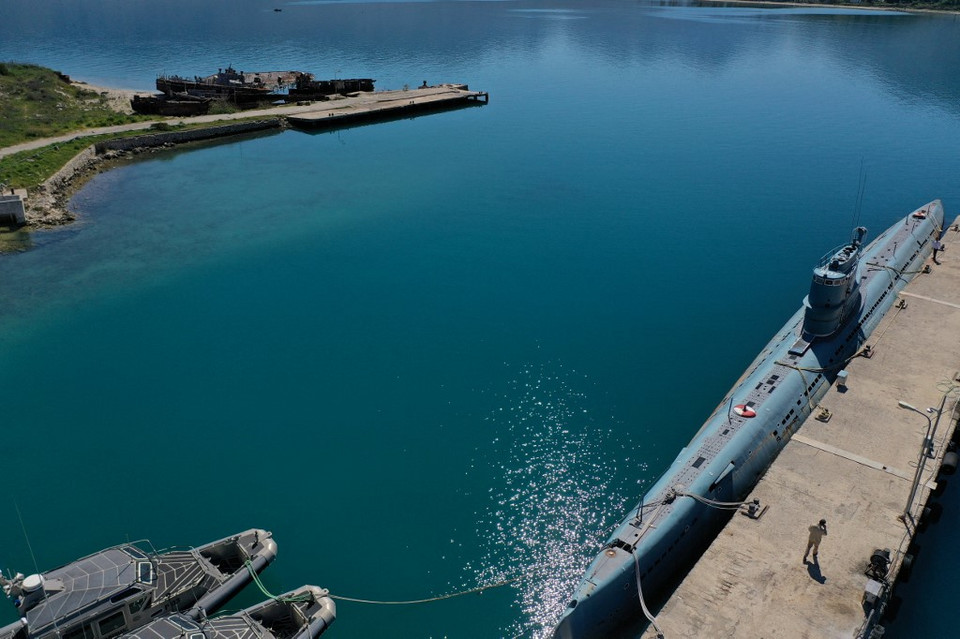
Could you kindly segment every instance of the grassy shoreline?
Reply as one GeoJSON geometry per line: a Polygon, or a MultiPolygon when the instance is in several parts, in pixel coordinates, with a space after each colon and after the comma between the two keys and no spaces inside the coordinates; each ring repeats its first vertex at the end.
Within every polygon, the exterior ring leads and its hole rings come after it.
{"type": "Polygon", "coordinates": [[[68,77],[56,71],[34,65],[0,62],[0,109],[4,115],[0,122],[0,147],[8,147],[23,142],[66,134],[80,130],[148,121],[151,117],[121,112],[107,94],[83,85],[72,83],[68,77]]]}
{"type": "Polygon", "coordinates": [[[211,144],[226,136],[255,135],[267,129],[280,127],[279,117],[266,120],[261,116],[235,120],[161,127],[75,138],[65,142],[19,152],[0,159],[0,180],[6,180],[8,185],[27,189],[29,195],[25,202],[26,214],[26,229],[52,228],[73,222],[77,216],[66,207],[72,195],[96,174],[130,161],[141,154],[166,151],[172,146],[211,144]],[[141,137],[147,139],[134,141],[132,147],[115,150],[104,150],[99,147],[101,143],[141,137]],[[195,140],[181,133],[208,132],[195,140]],[[256,123],[258,127],[237,131],[249,123],[256,123]]]}
{"type": "MultiPolygon", "coordinates": [[[[0,186],[9,189],[26,189],[28,196],[25,202],[27,230],[61,226],[75,220],[75,215],[66,209],[71,195],[97,173],[129,160],[143,150],[112,152],[98,155],[87,150],[101,142],[148,135],[214,129],[264,119],[264,111],[246,116],[228,111],[191,122],[182,118],[162,118],[127,114],[131,91],[106,89],[73,82],[59,72],[39,66],[0,62],[0,149],[5,150],[25,144],[31,148],[0,155],[0,186]],[[98,133],[103,127],[115,130],[98,133]]],[[[174,140],[149,150],[160,150],[173,144],[200,144],[204,142],[178,142],[174,140]]]]}
{"type": "Polygon", "coordinates": [[[185,131],[222,126],[225,120],[236,123],[263,118],[262,112],[245,117],[230,110],[195,122],[182,118],[167,118],[129,113],[129,98],[135,91],[107,89],[69,81],[68,77],[56,71],[34,65],[0,62],[0,136],[0,150],[50,139],[50,143],[7,154],[0,154],[0,183],[13,188],[37,189],[74,157],[92,144],[108,140],[169,131],[185,131]],[[101,134],[95,131],[105,128],[119,129],[101,134]]]}
{"type": "MultiPolygon", "coordinates": [[[[216,128],[224,125],[226,121],[169,124],[165,122],[154,122],[152,126],[128,131],[90,135],[85,135],[81,132],[76,132],[76,136],[66,141],[58,142],[32,149],[23,150],[0,158],[0,183],[4,183],[9,187],[29,189],[37,189],[79,153],[90,146],[106,141],[167,132],[180,132],[216,128]]],[[[229,120],[230,125],[263,119],[262,115],[229,120]]]]}

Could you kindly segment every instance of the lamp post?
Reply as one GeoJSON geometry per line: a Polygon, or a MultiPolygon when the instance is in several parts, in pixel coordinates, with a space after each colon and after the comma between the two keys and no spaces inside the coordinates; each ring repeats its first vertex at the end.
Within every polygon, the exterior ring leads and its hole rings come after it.
{"type": "Polygon", "coordinates": [[[924,441],[924,449],[928,458],[933,458],[934,456],[933,452],[932,429],[932,421],[930,417],[927,413],[931,412],[936,409],[930,408],[926,413],[918,409],[914,406],[899,399],[898,403],[899,407],[905,409],[918,413],[925,417],[928,423],[928,427],[924,441]]]}
{"type": "Polygon", "coordinates": [[[899,400],[898,405],[900,408],[913,411],[924,416],[927,420],[928,426],[924,440],[924,444],[918,460],[916,473],[911,486],[911,489],[903,515],[904,521],[909,515],[924,467],[926,458],[933,458],[933,448],[931,432],[932,430],[932,420],[928,415],[905,401],[899,400]]]}

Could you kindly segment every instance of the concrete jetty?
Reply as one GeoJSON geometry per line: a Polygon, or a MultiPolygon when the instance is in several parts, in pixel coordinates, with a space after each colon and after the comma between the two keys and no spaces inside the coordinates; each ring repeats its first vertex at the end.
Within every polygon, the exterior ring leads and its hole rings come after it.
{"type": "MultiPolygon", "coordinates": [[[[948,248],[908,285],[870,338],[871,356],[855,358],[752,491],[747,501],[759,500],[760,507],[751,515],[745,509],[737,512],[656,616],[665,639],[693,637],[728,638],[811,638],[868,637],[882,621],[882,613],[897,579],[910,571],[912,538],[934,510],[925,507],[938,486],[938,473],[948,471],[956,458],[947,449],[957,423],[960,385],[960,259],[960,217],[947,229],[943,242],[948,248]],[[827,528],[817,556],[803,560],[810,530],[825,518],[827,528]]],[[[658,635],[650,626],[641,637],[653,639],[658,635]]]]}
{"type": "Polygon", "coordinates": [[[311,129],[332,127],[360,121],[380,120],[405,115],[409,113],[444,109],[473,104],[486,104],[489,98],[486,92],[470,91],[466,85],[456,84],[441,85],[389,91],[361,92],[347,96],[337,96],[329,101],[318,102],[305,112],[287,115],[287,120],[292,126],[311,129]]]}

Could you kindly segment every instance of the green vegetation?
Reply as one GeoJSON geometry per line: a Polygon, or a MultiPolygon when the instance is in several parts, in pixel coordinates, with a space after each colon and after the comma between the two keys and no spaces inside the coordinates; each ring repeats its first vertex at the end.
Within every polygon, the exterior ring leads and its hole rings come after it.
{"type": "Polygon", "coordinates": [[[0,64],[0,148],[33,139],[59,135],[86,128],[116,125],[148,119],[144,116],[125,115],[111,109],[104,97],[93,91],[70,85],[56,72],[42,67],[6,62],[0,64]]]}
{"type": "Polygon", "coordinates": [[[219,115],[236,113],[240,112],[240,108],[234,103],[226,100],[218,99],[211,102],[208,113],[212,115],[219,115]]]}
{"type": "Polygon", "coordinates": [[[11,187],[33,189],[60,169],[83,149],[97,142],[118,137],[117,135],[101,135],[92,137],[78,138],[59,144],[51,145],[34,150],[23,151],[0,159],[0,181],[11,187]]]}
{"type": "MultiPolygon", "coordinates": [[[[22,151],[0,159],[0,181],[9,187],[33,189],[45,181],[85,148],[103,141],[171,131],[183,131],[225,125],[225,121],[210,123],[171,124],[167,122],[155,122],[145,129],[116,133],[82,137],[32,150],[22,151]]],[[[257,115],[247,118],[231,120],[229,125],[263,119],[257,115]]]]}

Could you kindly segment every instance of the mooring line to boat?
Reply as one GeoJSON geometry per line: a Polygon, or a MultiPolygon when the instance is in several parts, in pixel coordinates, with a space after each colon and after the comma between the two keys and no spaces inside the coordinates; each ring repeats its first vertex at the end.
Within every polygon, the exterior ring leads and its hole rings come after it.
{"type": "Polygon", "coordinates": [[[895,268],[884,264],[867,262],[865,264],[872,267],[887,270],[897,275],[896,279],[901,279],[903,275],[912,274],[918,274],[923,272],[923,268],[916,270],[909,271],[905,270],[898,270],[895,268]]]}
{"type": "Polygon", "coordinates": [[[374,600],[355,598],[332,594],[328,595],[331,599],[346,601],[356,603],[386,605],[408,605],[434,602],[453,598],[465,595],[479,593],[488,590],[505,586],[518,581],[527,575],[522,575],[495,583],[477,587],[467,590],[455,592],[429,598],[414,600],[388,601],[386,600],[374,600]]]}
{"type": "MultiPolygon", "coordinates": [[[[812,415],[814,407],[810,391],[806,390],[808,386],[804,372],[823,374],[829,373],[842,368],[858,357],[863,356],[871,350],[873,345],[876,345],[889,327],[889,323],[886,329],[875,337],[871,345],[865,345],[847,358],[825,367],[803,367],[788,363],[778,359],[774,363],[781,366],[798,371],[800,374],[804,388],[804,395],[807,399],[808,409],[812,415]]],[[[902,309],[898,309],[893,318],[895,319],[902,309]]]]}
{"type": "MultiPolygon", "coordinates": [[[[872,345],[876,344],[883,335],[888,329],[885,329],[883,333],[880,333],[871,345],[865,345],[847,358],[824,367],[802,367],[779,360],[773,362],[778,365],[796,370],[802,373],[803,371],[817,373],[829,373],[845,366],[853,360],[862,356],[871,357],[867,355],[872,349],[872,345]]],[[[897,312],[893,315],[894,319],[902,309],[898,308],[897,312]]]]}
{"type": "Polygon", "coordinates": [[[952,380],[945,378],[938,382],[936,388],[945,396],[957,395],[960,390],[960,385],[957,384],[952,380]]]}
{"type": "Polygon", "coordinates": [[[726,502],[714,500],[692,493],[678,491],[676,495],[681,497],[686,496],[691,498],[705,505],[722,510],[737,510],[742,506],[752,504],[752,500],[736,502],[726,502]]]}
{"type": "MultiPolygon", "coordinates": [[[[640,570],[639,563],[639,557],[636,551],[636,544],[630,549],[630,553],[633,559],[638,597],[642,612],[650,624],[653,626],[657,633],[657,639],[664,639],[664,636],[656,621],[656,617],[650,612],[645,603],[642,591],[640,570]]],[[[684,494],[673,490],[672,495],[669,490],[665,497],[658,502],[652,502],[647,506],[657,506],[646,523],[638,522],[642,524],[639,531],[635,544],[639,542],[656,520],[661,510],[668,505],[672,503],[675,497],[684,494]]],[[[641,507],[638,511],[642,511],[643,505],[641,501],[641,507]]]]}
{"type": "Polygon", "coordinates": [[[263,584],[255,570],[251,561],[247,560],[243,563],[251,575],[253,581],[265,596],[273,600],[283,603],[298,603],[311,601],[313,597],[307,593],[291,597],[286,597],[275,595],[269,592],[263,584]]]}
{"type": "Polygon", "coordinates": [[[639,523],[643,523],[643,511],[646,509],[658,507],[663,504],[663,500],[646,503],[643,502],[643,497],[641,497],[640,502],[636,511],[634,518],[639,523]]]}
{"type": "Polygon", "coordinates": [[[645,603],[642,591],[639,561],[635,547],[631,554],[633,557],[639,602],[642,610],[645,616],[657,633],[657,639],[664,639],[664,635],[656,621],[656,617],[650,612],[645,603]]]}
{"type": "Polygon", "coordinates": [[[896,305],[893,307],[897,310],[887,323],[882,332],[879,333],[873,341],[873,345],[874,344],[878,343],[883,336],[889,329],[893,324],[896,319],[902,311],[906,306],[906,302],[903,302],[903,305],[896,305]]]}

